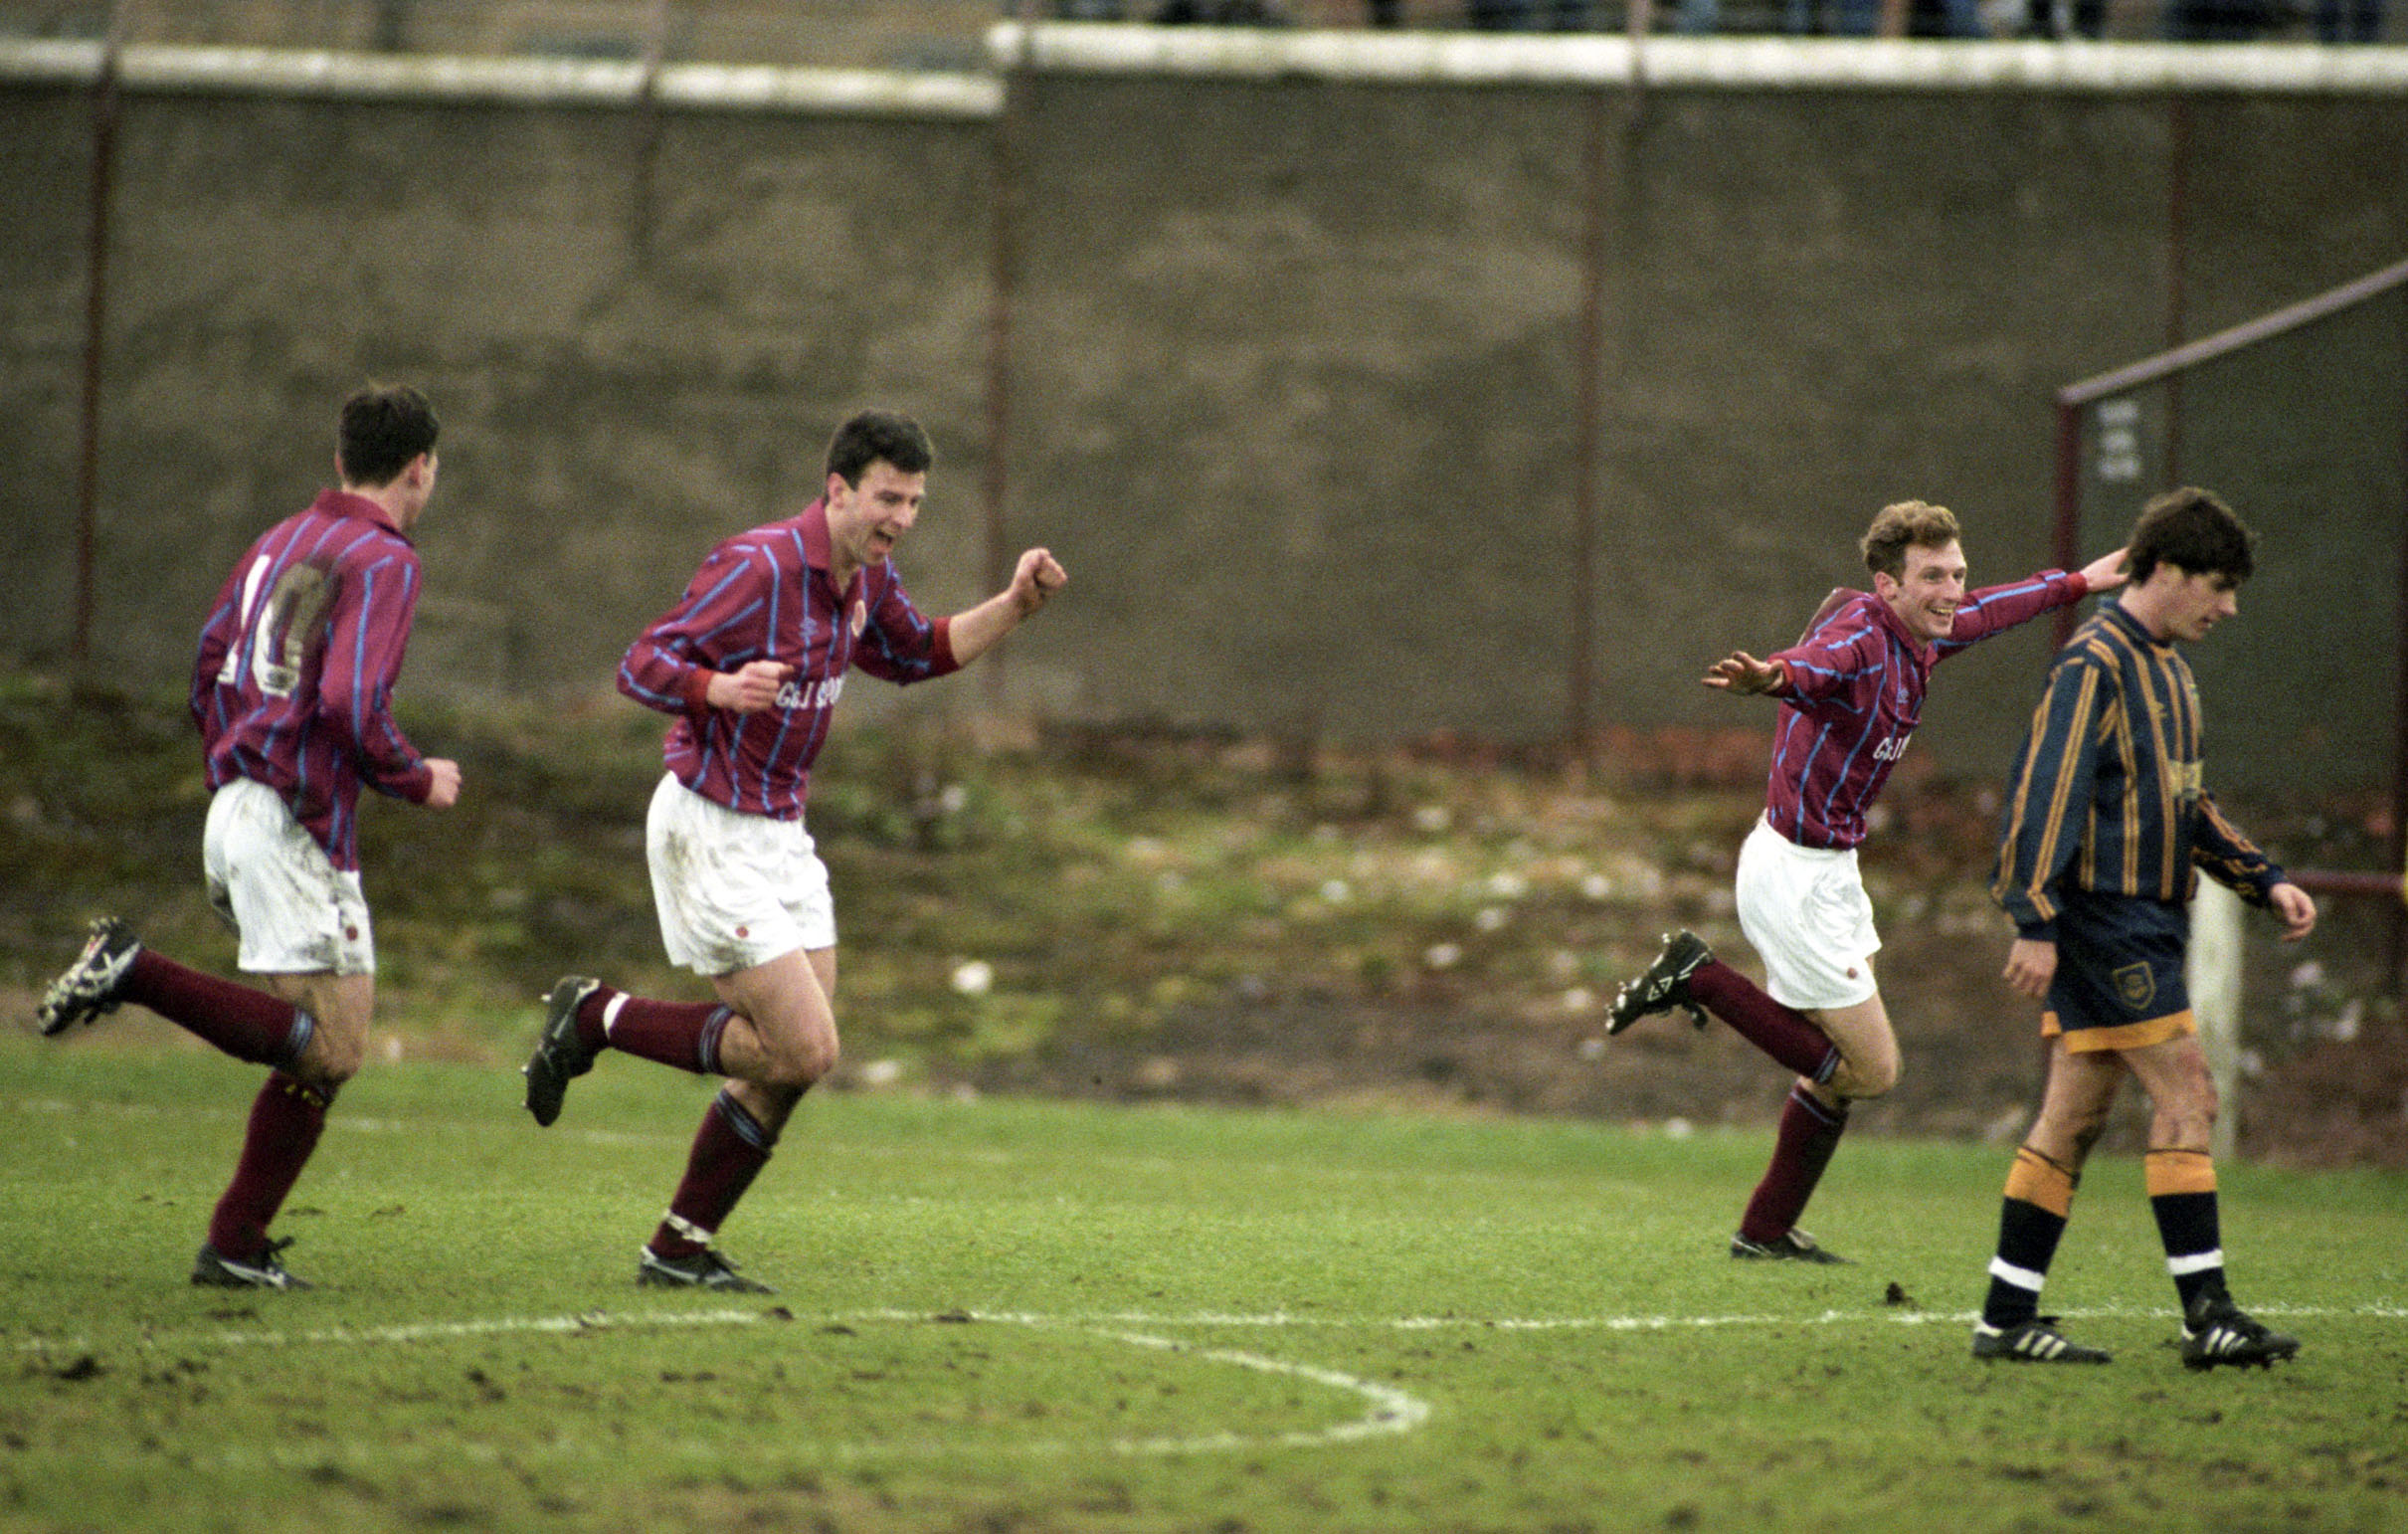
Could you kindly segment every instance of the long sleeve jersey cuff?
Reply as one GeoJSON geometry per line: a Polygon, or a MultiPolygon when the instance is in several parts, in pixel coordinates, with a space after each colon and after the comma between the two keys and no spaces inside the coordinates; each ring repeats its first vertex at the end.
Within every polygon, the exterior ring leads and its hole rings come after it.
{"type": "Polygon", "coordinates": [[[423,758],[418,760],[406,775],[395,781],[391,791],[395,796],[409,803],[424,805],[431,794],[434,776],[431,766],[423,758]]]}
{"type": "Polygon", "coordinates": [[[2287,872],[2280,866],[2269,863],[2264,870],[2245,880],[2236,891],[2248,903],[2260,906],[2272,906],[2271,892],[2277,885],[2290,881],[2287,872]]]}
{"type": "Polygon", "coordinates": [[[690,712],[700,713],[709,709],[708,690],[710,682],[716,673],[707,667],[695,666],[685,672],[678,682],[678,691],[690,712]]]}

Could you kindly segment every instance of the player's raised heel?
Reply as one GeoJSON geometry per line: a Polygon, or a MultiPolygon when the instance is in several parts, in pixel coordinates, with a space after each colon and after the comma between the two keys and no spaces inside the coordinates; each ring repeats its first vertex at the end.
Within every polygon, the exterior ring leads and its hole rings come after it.
{"type": "Polygon", "coordinates": [[[602,984],[597,978],[567,975],[558,981],[547,996],[545,1027],[522,1072],[526,1079],[525,1105],[540,1126],[550,1126],[561,1113],[569,1080],[590,1070],[598,1052],[586,1045],[580,1036],[577,1021],[578,1007],[602,984]]]}
{"type": "Polygon", "coordinates": [[[1688,1012],[1695,1026],[1703,1030],[1707,1021],[1705,1011],[1689,996],[1686,981],[1713,957],[1707,943],[1686,929],[1665,936],[1663,949],[1643,974],[1620,987],[1608,1012],[1607,1035],[1621,1034],[1642,1017],[1680,1007],[1688,1012]]]}
{"type": "Polygon", "coordinates": [[[141,948],[125,923],[115,916],[103,916],[91,922],[86,945],[76,960],[48,986],[39,1009],[39,1028],[44,1037],[56,1037],[77,1025],[114,1010],[118,1006],[125,981],[141,948]]]}

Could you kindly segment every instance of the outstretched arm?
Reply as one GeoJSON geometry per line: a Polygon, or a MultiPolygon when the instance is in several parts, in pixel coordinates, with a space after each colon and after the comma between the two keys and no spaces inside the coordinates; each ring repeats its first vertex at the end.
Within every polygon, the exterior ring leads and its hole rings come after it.
{"type": "Polygon", "coordinates": [[[1760,660],[1742,650],[1712,664],[1702,680],[1704,685],[1735,693],[1752,695],[1771,692],[1786,681],[1787,671],[1780,662],[1760,660]]]}
{"type": "Polygon", "coordinates": [[[2130,576],[2127,549],[2120,548],[2091,562],[2080,571],[2090,593],[2095,595],[2116,589],[2128,583],[2130,576]]]}
{"type": "Polygon", "coordinates": [[[957,664],[966,665],[995,645],[1022,621],[1039,610],[1067,584],[1067,574],[1046,548],[1032,548],[1021,554],[1010,585],[1002,592],[975,607],[952,616],[948,621],[949,646],[957,664]]]}

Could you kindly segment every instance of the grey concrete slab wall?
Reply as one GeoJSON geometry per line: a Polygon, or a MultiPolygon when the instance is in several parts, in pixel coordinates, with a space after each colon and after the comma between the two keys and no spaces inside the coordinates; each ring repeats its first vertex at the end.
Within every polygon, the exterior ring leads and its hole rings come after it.
{"type": "MultiPolygon", "coordinates": [[[[209,91],[126,91],[111,217],[94,660],[104,672],[178,675],[214,586],[255,533],[331,481],[333,408],[370,377],[422,383],[445,419],[443,488],[418,537],[429,573],[409,669],[412,687],[569,696],[608,691],[619,654],[643,623],[672,600],[710,542],[809,500],[834,422],[864,403],[908,403],[945,444],[956,515],[930,517],[914,547],[913,584],[940,608],[974,598],[981,558],[974,499],[983,445],[988,143],[978,119],[633,110],[623,105],[209,91]]],[[[40,441],[46,470],[8,479],[35,537],[11,550],[41,603],[0,619],[19,653],[53,657],[63,650],[72,458],[82,310],[85,125],[71,92],[8,92],[10,140],[54,143],[46,194],[24,200],[51,232],[13,265],[6,289],[44,337],[41,392],[6,429],[11,439],[40,441]]]]}
{"type": "Polygon", "coordinates": [[[0,570],[6,594],[0,611],[0,652],[60,652],[74,622],[74,564],[82,387],[86,257],[85,212],[90,196],[90,113],[75,94],[53,90],[0,93],[0,207],[8,210],[0,223],[0,341],[6,360],[0,363],[0,570]]]}
{"type": "MultiPolygon", "coordinates": [[[[1143,646],[1135,664],[1088,674],[1080,703],[1101,713],[1309,726],[1353,736],[1450,729],[1528,738],[1559,725],[1568,706],[1584,172],[1597,94],[1561,82],[1377,88],[1243,64],[1175,80],[1067,70],[1027,84],[1029,250],[1014,385],[1056,430],[1015,436],[1016,508],[1101,555],[1115,578],[1058,616],[1095,647],[1143,646]]],[[[1605,100],[1595,623],[1593,718],[1642,725],[1760,718],[1697,687],[1702,666],[1728,648],[1782,645],[1830,585],[1863,583],[1853,541],[1880,504],[1919,495],[1960,511],[1977,579],[2008,580],[2051,559],[2051,392],[2064,381],[2165,345],[2178,293],[2192,334],[2359,274],[2408,247],[2397,98],[1907,88],[1832,82],[1780,90],[1675,83],[1605,100]]],[[[1927,714],[1926,744],[1960,771],[1998,771],[2029,707],[2051,641],[2038,625],[1953,662],[1927,714]]],[[[2235,770],[2278,780],[2340,660],[2308,607],[2234,635],[2235,701],[2276,727],[2235,770]]],[[[2270,528],[2267,562],[2295,590],[2347,581],[2387,655],[2397,628],[2398,454],[2377,485],[2331,515],[2362,530],[2350,548],[2270,528]]],[[[2375,707],[2347,749],[2326,740],[2324,774],[2381,773],[2389,709],[2375,707]]],[[[2137,500],[2093,506],[2089,551],[2112,548],[2137,500]]],[[[2360,390],[2361,416],[2403,409],[2396,366],[2360,390]]],[[[2245,510],[2262,483],[2228,465],[2245,510]]],[[[2313,379],[2281,397],[2312,412],[2313,379]]]]}
{"type": "MultiPolygon", "coordinates": [[[[675,77],[659,110],[594,93],[144,86],[126,94],[112,231],[96,659],[137,674],[178,671],[209,589],[243,541],[324,479],[333,402],[365,375],[423,380],[447,415],[444,496],[423,530],[430,584],[409,684],[576,698],[607,690],[617,653],[719,535],[800,504],[835,417],[872,400],[919,412],[944,453],[930,511],[901,561],[916,595],[940,611],[982,594],[989,470],[1008,470],[1008,544],[1050,543],[1072,568],[1076,594],[1011,645],[1009,708],[1391,740],[1439,729],[1531,740],[1564,728],[1576,611],[1595,620],[1593,719],[1641,725],[1760,719],[1695,684],[1713,655],[1781,645],[1829,586],[1862,580],[1852,542],[1880,503],[1920,494],[1963,515],[1977,579],[2016,576],[2048,560],[2054,387],[2352,277],[2408,252],[2408,71],[2249,75],[2225,49],[2205,74],[2170,50],[1943,50],[1708,42],[1660,51],[1641,91],[1613,41],[1182,36],[1063,27],[1033,37],[1144,39],[1141,62],[1033,52],[1012,76],[1010,108],[832,110],[798,88],[675,77]],[[1578,589],[1580,378],[1596,367],[1593,590],[1578,589]],[[1000,297],[1010,320],[1002,464],[990,465],[990,318],[1000,297]],[[997,287],[997,207],[1010,207],[1008,282],[997,287]]],[[[0,83],[9,231],[0,241],[8,580],[0,652],[54,659],[66,646],[90,116],[79,81],[21,73],[0,83]]],[[[2048,638],[2038,626],[1950,664],[1918,747],[1970,774],[1996,771],[2035,689],[2048,638]]],[[[2301,541],[2266,529],[2295,608],[2318,580],[2352,580],[2387,648],[2398,598],[2366,574],[2397,568],[2397,481],[2377,475],[2301,541]]],[[[2234,690],[2302,692],[2295,672],[2253,667],[2234,633],[2234,690]]],[[[2315,380],[2292,375],[2270,407],[2295,411],[2315,380]]],[[[2268,650],[2295,669],[2319,646],[2268,650]]]]}
{"type": "Polygon", "coordinates": [[[1174,99],[1154,81],[1044,79],[1029,86],[1024,272],[1012,385],[1029,429],[1014,434],[1015,514],[1087,572],[1078,600],[1052,615],[1081,651],[1114,659],[1081,674],[1075,707],[1207,723],[1223,718],[1358,737],[1433,730],[1524,736],[1563,718],[1574,320],[1580,289],[1580,99],[1561,93],[1395,92],[1317,83],[1182,82],[1174,99]]]}

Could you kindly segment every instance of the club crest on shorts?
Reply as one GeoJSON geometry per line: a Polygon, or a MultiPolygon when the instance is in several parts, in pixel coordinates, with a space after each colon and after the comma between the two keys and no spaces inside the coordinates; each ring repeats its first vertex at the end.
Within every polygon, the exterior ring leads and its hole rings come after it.
{"type": "Polygon", "coordinates": [[[2112,972],[2111,979],[2119,998],[2128,1009],[2136,1013],[2144,1010],[2154,1001],[2156,987],[2153,970],[2147,962],[2138,962],[2112,972]]]}

